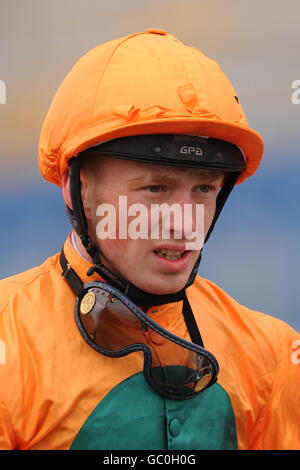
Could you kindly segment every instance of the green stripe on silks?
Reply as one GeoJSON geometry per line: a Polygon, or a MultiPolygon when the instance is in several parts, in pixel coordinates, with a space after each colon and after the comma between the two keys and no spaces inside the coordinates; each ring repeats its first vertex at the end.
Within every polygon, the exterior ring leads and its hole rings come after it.
{"type": "Polygon", "coordinates": [[[70,449],[93,450],[161,450],[167,449],[188,450],[230,450],[237,449],[237,439],[234,414],[229,397],[225,390],[217,383],[195,397],[190,399],[178,401],[164,398],[153,391],[146,382],[142,373],[137,373],[119,384],[106,395],[89,416],[75,438],[70,449]]]}

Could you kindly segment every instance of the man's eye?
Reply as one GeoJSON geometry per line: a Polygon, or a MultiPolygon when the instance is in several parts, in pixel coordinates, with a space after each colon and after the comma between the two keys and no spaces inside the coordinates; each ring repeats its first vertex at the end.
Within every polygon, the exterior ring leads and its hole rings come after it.
{"type": "Polygon", "coordinates": [[[198,190],[203,193],[207,193],[212,189],[210,185],[206,184],[201,184],[203,185],[199,185],[198,188],[199,188],[198,190]]]}
{"type": "Polygon", "coordinates": [[[159,185],[149,185],[151,186],[146,186],[148,187],[144,188],[150,192],[155,193],[160,192],[164,190],[163,186],[159,185]]]}

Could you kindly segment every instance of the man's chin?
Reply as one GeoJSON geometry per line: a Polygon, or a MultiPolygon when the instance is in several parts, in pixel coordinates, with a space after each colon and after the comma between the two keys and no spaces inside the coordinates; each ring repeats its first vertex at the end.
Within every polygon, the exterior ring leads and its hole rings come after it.
{"type": "Polygon", "coordinates": [[[138,282],[138,284],[134,284],[141,290],[150,294],[159,295],[166,295],[173,294],[180,291],[185,288],[188,280],[189,276],[183,278],[185,279],[175,280],[173,276],[168,276],[166,280],[164,275],[163,277],[165,279],[156,278],[156,282],[149,282],[151,283],[143,282],[138,282]]]}
{"type": "Polygon", "coordinates": [[[132,266],[132,270],[127,270],[121,274],[121,269],[117,269],[109,264],[105,265],[119,278],[129,282],[140,290],[149,294],[160,295],[164,295],[173,294],[182,290],[187,285],[191,270],[190,266],[186,269],[179,273],[173,272],[164,272],[156,267],[156,269],[148,269],[145,273],[145,269],[141,268],[141,275],[137,274],[136,266],[132,266]]]}

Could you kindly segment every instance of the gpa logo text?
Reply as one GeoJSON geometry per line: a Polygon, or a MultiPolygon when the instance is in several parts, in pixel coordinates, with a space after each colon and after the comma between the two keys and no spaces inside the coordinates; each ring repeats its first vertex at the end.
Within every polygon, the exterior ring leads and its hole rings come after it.
{"type": "Polygon", "coordinates": [[[4,81],[2,80],[0,80],[0,104],[6,104],[6,85],[4,81]]]}
{"type": "Polygon", "coordinates": [[[300,80],[294,80],[292,83],[291,88],[296,90],[292,93],[291,97],[291,100],[293,104],[299,104],[300,102],[300,80]]]}
{"type": "Polygon", "coordinates": [[[189,155],[203,156],[203,151],[200,147],[188,146],[182,146],[180,150],[181,155],[182,154],[189,155]]]}

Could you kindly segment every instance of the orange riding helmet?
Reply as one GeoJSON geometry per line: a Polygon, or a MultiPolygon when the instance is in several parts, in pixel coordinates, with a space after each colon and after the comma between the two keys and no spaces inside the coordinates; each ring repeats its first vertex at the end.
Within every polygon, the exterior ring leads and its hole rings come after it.
{"type": "MultiPolygon", "coordinates": [[[[105,279],[120,288],[121,281],[106,269],[101,262],[99,250],[95,242],[88,237],[86,220],[81,201],[79,168],[81,154],[88,152],[91,156],[99,153],[136,160],[149,161],[154,157],[151,148],[151,135],[159,141],[158,147],[168,149],[156,158],[155,164],[165,164],[169,157],[174,164],[199,168],[212,168],[215,164],[214,155],[225,155],[219,169],[224,169],[229,174],[218,196],[215,216],[206,239],[210,234],[226,200],[234,185],[243,181],[256,171],[263,154],[263,141],[260,135],[249,127],[236,92],[216,62],[197,49],[185,45],[173,36],[161,30],[150,29],[145,32],[131,35],[105,43],[93,49],[78,61],[62,83],[53,100],[42,128],[39,144],[39,167],[45,179],[60,186],[62,176],[70,167],[70,183],[73,211],[67,210],[73,226],[79,234],[84,245],[94,262],[94,269],[105,279]],[[178,135],[181,143],[179,160],[175,155],[179,146],[172,145],[172,137],[178,135]],[[197,150],[210,157],[197,159],[196,152],[184,152],[185,147],[197,150]],[[141,145],[141,151],[133,150],[124,153],[119,146],[136,149],[141,145]],[[233,155],[237,155],[237,160],[232,162],[233,155]],[[197,148],[200,139],[202,149],[197,148]]],[[[141,298],[136,286],[121,285],[123,291],[132,292],[133,298],[141,298]]],[[[197,273],[201,257],[200,255],[186,286],[192,283],[197,273]]],[[[163,301],[156,297],[153,304],[158,305],[163,301]]],[[[165,301],[171,302],[172,293],[165,301]]]]}

